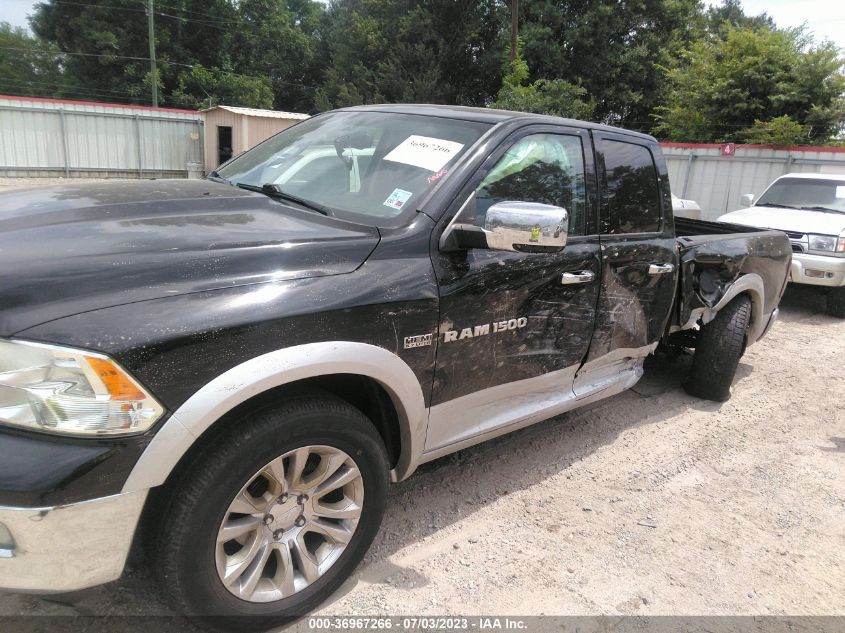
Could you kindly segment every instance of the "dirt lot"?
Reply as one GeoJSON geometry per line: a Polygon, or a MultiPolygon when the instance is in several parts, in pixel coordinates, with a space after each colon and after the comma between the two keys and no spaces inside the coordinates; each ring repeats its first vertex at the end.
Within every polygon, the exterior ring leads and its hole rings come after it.
{"type": "MultiPolygon", "coordinates": [[[[823,299],[811,293],[790,288],[782,305],[781,318],[767,338],[749,349],[740,366],[731,401],[720,405],[687,396],[679,384],[684,362],[651,361],[644,379],[632,391],[427,465],[409,480],[393,487],[382,531],[358,572],[320,612],[326,614],[507,614],[845,615],[845,321],[824,316],[823,299]]],[[[0,596],[0,617],[21,614],[168,614],[138,562],[119,583],[93,590],[73,607],[28,597],[0,596]]]]}

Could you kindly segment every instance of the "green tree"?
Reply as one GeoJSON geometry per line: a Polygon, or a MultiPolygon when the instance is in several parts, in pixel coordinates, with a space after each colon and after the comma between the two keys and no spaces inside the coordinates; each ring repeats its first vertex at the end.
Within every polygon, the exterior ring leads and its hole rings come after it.
{"type": "MultiPolygon", "coordinates": [[[[724,0],[721,5],[711,5],[706,11],[707,24],[706,35],[725,40],[732,29],[761,29],[771,31],[778,30],[774,20],[766,13],[750,16],[745,13],[740,0],[724,0]]],[[[807,128],[792,120],[787,114],[768,121],[762,121],[755,119],[754,126],[742,131],[740,135],[746,143],[773,145],[793,145],[799,137],[805,142],[808,132],[807,128]]]]}
{"type": "Polygon", "coordinates": [[[499,81],[499,62],[503,48],[502,30],[507,8],[498,0],[477,0],[473,2],[455,2],[448,0],[336,0],[330,7],[321,27],[322,57],[331,60],[324,73],[316,100],[319,109],[362,103],[387,102],[424,102],[476,105],[485,105],[495,92],[499,81]]]}
{"type": "MultiPolygon", "coordinates": [[[[105,93],[113,95],[109,100],[148,104],[150,97],[150,75],[147,19],[144,4],[135,0],[112,0],[108,2],[68,3],[55,0],[46,0],[37,5],[30,25],[37,37],[55,46],[64,53],[64,74],[75,87],[72,96],[83,97],[105,93]]],[[[193,65],[225,67],[234,15],[231,5],[225,0],[167,0],[167,7],[156,4],[155,29],[158,64],[158,81],[161,91],[163,105],[183,105],[174,101],[169,93],[178,86],[180,74],[193,65]]]]}
{"type": "Polygon", "coordinates": [[[802,125],[786,114],[768,121],[755,120],[754,125],[742,132],[744,142],[754,144],[781,146],[791,146],[806,143],[811,129],[811,125],[802,125]]]}
{"type": "Polygon", "coordinates": [[[13,27],[5,22],[0,22],[0,92],[36,96],[44,94],[52,95],[62,87],[62,74],[60,68],[60,57],[58,49],[33,38],[24,29],[13,27]]]}
{"type": "Polygon", "coordinates": [[[760,121],[770,122],[768,128],[786,131],[788,120],[807,127],[806,143],[817,144],[826,143],[839,132],[845,122],[845,79],[841,72],[843,61],[835,47],[828,42],[814,48],[801,30],[780,31],[763,28],[739,28],[728,26],[724,37],[701,40],[693,44],[683,63],[667,71],[672,91],[665,105],[657,110],[658,132],[668,139],[704,142],[742,141],[762,131],[760,121]]]}
{"type": "Polygon", "coordinates": [[[255,78],[236,74],[218,69],[207,69],[198,65],[180,75],[178,87],[173,91],[173,97],[176,101],[198,109],[207,108],[220,104],[225,104],[268,109],[273,107],[273,89],[269,78],[255,78]]]}
{"type": "Polygon", "coordinates": [[[589,98],[595,102],[595,119],[639,129],[649,129],[654,125],[650,113],[668,97],[665,71],[691,42],[704,32],[705,19],[698,0],[629,0],[622,2],[607,0],[535,0],[520,4],[520,32],[524,42],[525,59],[531,70],[531,79],[561,79],[584,88],[589,98]]]}
{"type": "MultiPolygon", "coordinates": [[[[195,105],[221,99],[228,103],[241,99],[286,109],[307,110],[314,101],[315,77],[320,75],[323,63],[316,55],[318,41],[316,34],[323,11],[321,3],[311,0],[154,0],[155,35],[158,63],[158,81],[163,105],[195,105]],[[261,90],[264,85],[271,85],[272,99],[269,103],[261,90]]],[[[92,0],[82,3],[45,0],[37,6],[31,24],[36,35],[65,53],[64,74],[75,89],[75,96],[110,94],[110,100],[149,104],[151,78],[149,68],[146,5],[136,0],[92,0]]]]}
{"type": "Polygon", "coordinates": [[[240,22],[232,37],[231,51],[232,65],[230,70],[269,79],[273,94],[273,104],[276,108],[292,111],[309,111],[313,106],[318,79],[324,62],[318,57],[319,43],[317,36],[323,11],[321,3],[311,0],[241,0],[236,7],[240,22]]]}
{"type": "Polygon", "coordinates": [[[595,102],[591,100],[585,101],[586,89],[560,79],[540,79],[528,84],[529,69],[521,54],[521,41],[519,51],[514,60],[506,60],[504,64],[505,75],[496,99],[491,106],[496,108],[581,119],[588,119],[592,117],[595,107],[595,102]]]}
{"type": "Polygon", "coordinates": [[[740,0],[725,0],[721,5],[710,6],[706,11],[707,25],[707,30],[710,34],[724,38],[727,34],[731,27],[738,28],[745,28],[775,30],[776,26],[772,18],[765,13],[754,16],[749,16],[744,12],[740,0]]]}

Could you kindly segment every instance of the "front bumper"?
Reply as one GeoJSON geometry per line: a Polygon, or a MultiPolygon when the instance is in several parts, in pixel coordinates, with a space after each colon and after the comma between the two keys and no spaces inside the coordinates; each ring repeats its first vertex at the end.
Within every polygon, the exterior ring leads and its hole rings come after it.
{"type": "Polygon", "coordinates": [[[845,285],[845,258],[801,253],[794,253],[790,271],[790,282],[795,283],[831,287],[837,287],[845,285]],[[817,274],[822,273],[822,276],[811,276],[807,274],[817,274]]]}
{"type": "Polygon", "coordinates": [[[122,573],[147,494],[145,490],[56,507],[36,508],[0,507],[0,590],[27,593],[65,593],[91,587],[117,579],[122,573]]]}

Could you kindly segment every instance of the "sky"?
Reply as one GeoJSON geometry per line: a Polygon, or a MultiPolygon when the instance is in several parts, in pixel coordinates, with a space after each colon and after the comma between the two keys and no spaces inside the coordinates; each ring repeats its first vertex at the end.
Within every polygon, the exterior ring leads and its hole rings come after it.
{"type": "MultiPolygon", "coordinates": [[[[845,49],[845,1],[841,0],[743,0],[743,5],[747,14],[754,15],[765,12],[772,16],[779,27],[796,27],[806,22],[809,30],[813,32],[818,40],[828,39],[845,49]]],[[[0,21],[7,21],[16,26],[28,27],[26,17],[32,10],[35,0],[0,0],[0,21]]],[[[707,5],[720,4],[719,0],[704,0],[707,5]]]]}
{"type": "MultiPolygon", "coordinates": [[[[845,48],[845,2],[841,0],[742,0],[742,5],[746,14],[755,15],[765,12],[771,16],[779,27],[796,27],[806,22],[808,29],[813,33],[818,41],[828,39],[841,48],[845,48]]],[[[721,4],[719,0],[705,0],[706,5],[716,5],[721,4]]]]}
{"type": "Polygon", "coordinates": [[[0,21],[4,21],[8,22],[14,26],[28,27],[26,19],[27,14],[31,12],[33,6],[36,2],[29,0],[0,0],[0,21]]]}

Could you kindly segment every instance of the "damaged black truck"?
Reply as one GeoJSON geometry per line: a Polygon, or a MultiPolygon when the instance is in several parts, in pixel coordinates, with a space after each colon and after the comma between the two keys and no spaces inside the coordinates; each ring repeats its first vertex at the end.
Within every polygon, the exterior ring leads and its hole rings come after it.
{"type": "Polygon", "coordinates": [[[215,615],[214,626],[262,629],[308,612],[338,588],[362,558],[380,526],[389,481],[405,480],[420,463],[618,393],[638,382],[644,359],[662,343],[695,350],[686,386],[691,394],[724,401],[743,350],[764,335],[775,319],[791,259],[790,242],[779,232],[673,219],[666,164],[653,137],[589,123],[502,111],[438,106],[368,106],[324,113],[287,129],[212,172],[208,179],[67,185],[0,194],[0,588],[5,591],[66,593],[119,579],[134,543],[178,614],[215,615]]]}

